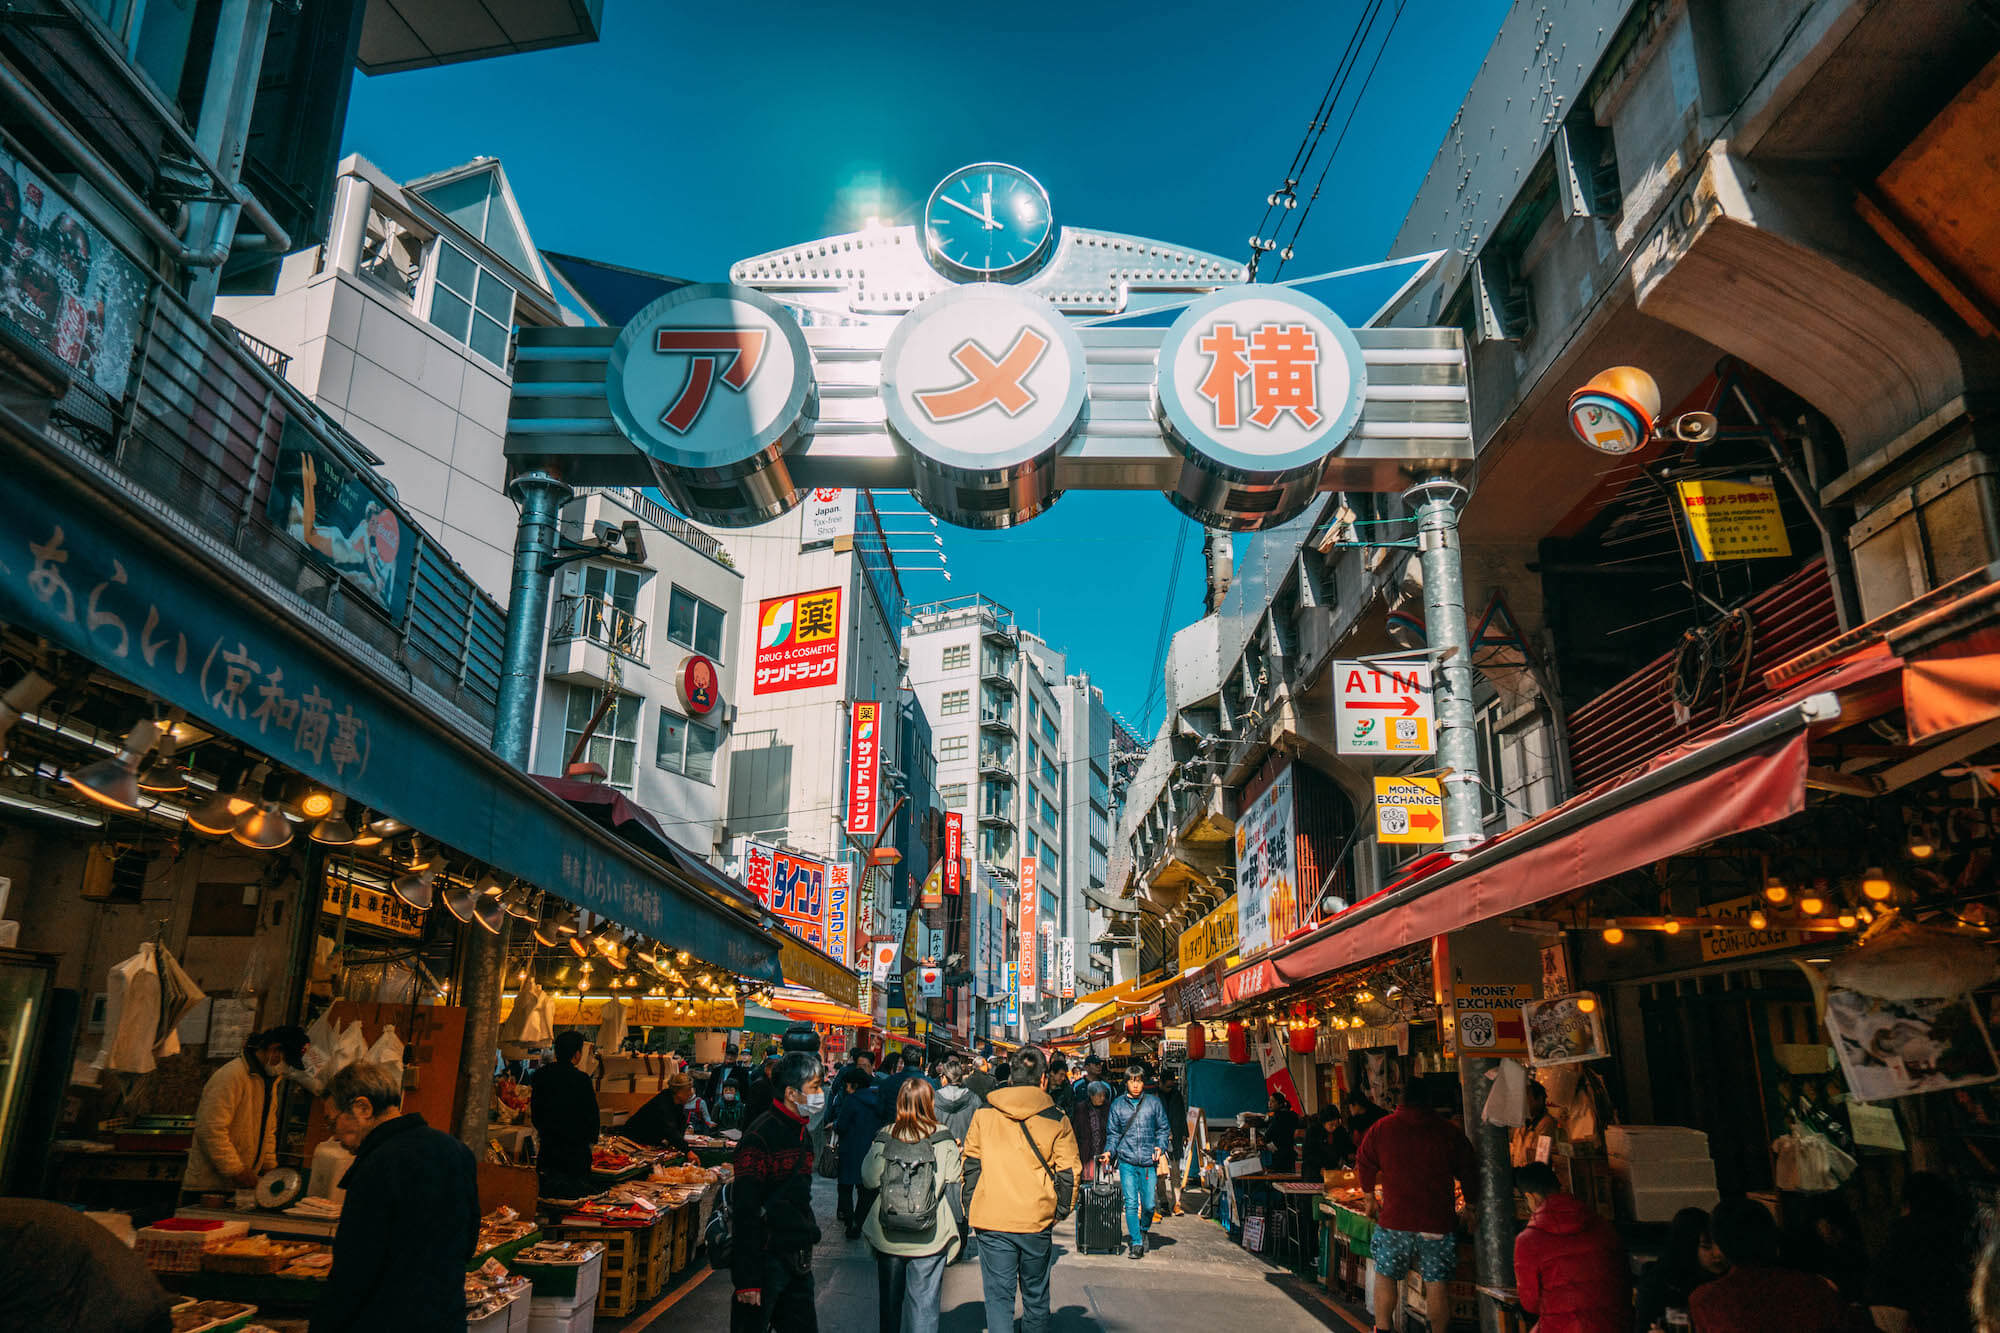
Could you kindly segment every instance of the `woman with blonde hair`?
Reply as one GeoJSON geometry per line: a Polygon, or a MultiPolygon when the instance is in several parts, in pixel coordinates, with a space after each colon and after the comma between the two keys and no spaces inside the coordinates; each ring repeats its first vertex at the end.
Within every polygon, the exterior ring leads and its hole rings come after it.
{"type": "Polygon", "coordinates": [[[939,1123],[932,1087],[920,1077],[903,1081],[897,1093],[894,1120],[876,1135],[862,1166],[862,1184],[876,1193],[862,1228],[876,1256],[881,1333],[936,1333],[940,1317],[942,1277],[961,1243],[956,1188],[963,1167],[960,1149],[949,1128],[939,1123]]]}

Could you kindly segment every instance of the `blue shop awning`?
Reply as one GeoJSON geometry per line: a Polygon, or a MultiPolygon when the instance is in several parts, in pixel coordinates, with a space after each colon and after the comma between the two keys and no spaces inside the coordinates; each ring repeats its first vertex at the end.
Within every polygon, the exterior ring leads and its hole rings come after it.
{"type": "Polygon", "coordinates": [[[281,594],[267,596],[211,559],[197,543],[173,533],[133,498],[46,448],[23,443],[23,424],[11,419],[0,433],[0,619],[44,636],[186,712],[189,718],[497,870],[745,976],[780,982],[779,946],[760,930],[756,915],[710,881],[635,847],[557,798],[412,697],[408,686],[315,630],[281,594]]]}

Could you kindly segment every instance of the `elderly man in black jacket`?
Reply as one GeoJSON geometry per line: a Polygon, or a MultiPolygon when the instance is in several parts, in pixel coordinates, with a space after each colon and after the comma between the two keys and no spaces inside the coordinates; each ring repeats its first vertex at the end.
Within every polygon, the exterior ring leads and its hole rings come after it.
{"type": "Polygon", "coordinates": [[[591,1149],[599,1134],[599,1111],[591,1078],[577,1066],[585,1040],[579,1032],[567,1031],[557,1036],[553,1044],[554,1059],[537,1069],[531,1087],[530,1117],[537,1132],[540,1191],[545,1198],[574,1199],[595,1191],[590,1181],[591,1149]]]}
{"type": "Polygon", "coordinates": [[[737,1234],[731,1262],[735,1295],[731,1323],[732,1333],[818,1333],[811,1259],[821,1234],[812,1206],[813,1152],[806,1128],[819,1104],[824,1069],[816,1054],[794,1051],[782,1057],[772,1081],[774,1091],[770,1105],[750,1122],[735,1153],[732,1210],[737,1234]]]}
{"type": "Polygon", "coordinates": [[[388,1067],[356,1061],[334,1073],[325,1094],[335,1137],[356,1156],[341,1181],[346,1196],[333,1244],[333,1261],[325,1291],[311,1319],[311,1333],[396,1329],[401,1333],[463,1333],[466,1327],[465,1268],[475,1251],[479,1222],[475,1159],[469,1149],[452,1136],[428,1126],[420,1114],[401,1111],[401,1081],[388,1067]]]}

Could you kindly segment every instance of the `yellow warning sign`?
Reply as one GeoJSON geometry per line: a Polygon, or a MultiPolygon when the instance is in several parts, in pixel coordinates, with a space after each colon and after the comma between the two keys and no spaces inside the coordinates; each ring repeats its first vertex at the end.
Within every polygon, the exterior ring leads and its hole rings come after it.
{"type": "Polygon", "coordinates": [[[1679,481],[1675,484],[1698,560],[1708,561],[1791,555],[1776,488],[1765,480],[1744,481],[1714,480],[1679,481]]]}
{"type": "Polygon", "coordinates": [[[1378,777],[1374,779],[1378,841],[1385,843],[1418,844],[1438,844],[1443,842],[1441,785],[1437,779],[1417,777],[1378,777]]]}

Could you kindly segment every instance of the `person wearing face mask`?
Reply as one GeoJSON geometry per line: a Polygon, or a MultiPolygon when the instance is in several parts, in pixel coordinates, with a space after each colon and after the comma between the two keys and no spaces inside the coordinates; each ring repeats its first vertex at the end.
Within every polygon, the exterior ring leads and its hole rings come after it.
{"type": "Polygon", "coordinates": [[[429,1126],[419,1113],[401,1111],[402,1081],[390,1068],[359,1060],[343,1067],[328,1079],[326,1107],[334,1136],[355,1155],[342,1181],[346,1197],[332,1245],[333,1258],[325,1290],[311,1318],[310,1333],[394,1329],[402,1333],[463,1333],[466,1327],[464,1272],[477,1247],[480,1211],[473,1153],[454,1137],[429,1126]]]}
{"type": "Polygon", "coordinates": [[[720,1098],[712,1107],[712,1118],[717,1132],[730,1130],[743,1131],[750,1119],[739,1088],[733,1085],[725,1085],[721,1090],[720,1098]]]}
{"type": "Polygon", "coordinates": [[[812,1256],[821,1234],[812,1205],[813,1155],[806,1125],[823,1110],[823,1068],[817,1055],[797,1050],[782,1057],[773,1080],[774,1094],[770,1105],[752,1119],[735,1153],[731,1206],[736,1228],[731,1264],[734,1293],[731,1333],[817,1333],[812,1256]]]}
{"type": "Polygon", "coordinates": [[[278,1096],[286,1073],[301,1066],[307,1039],[302,1029],[287,1026],[250,1035],[241,1053],[212,1074],[204,1087],[194,1118],[193,1139],[181,1182],[184,1200],[208,1192],[252,1188],[262,1172],[276,1166],[275,1138],[279,1116],[278,1096]]]}

